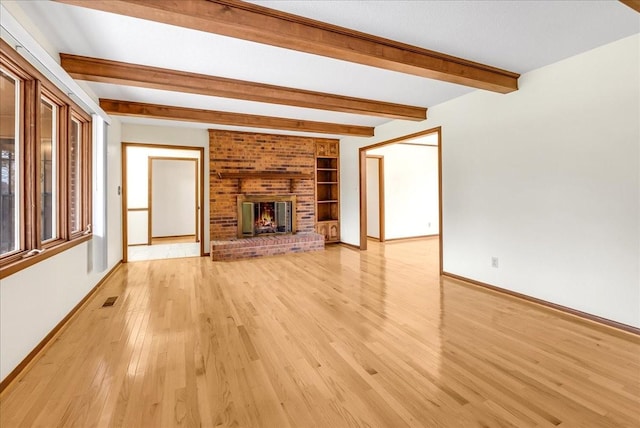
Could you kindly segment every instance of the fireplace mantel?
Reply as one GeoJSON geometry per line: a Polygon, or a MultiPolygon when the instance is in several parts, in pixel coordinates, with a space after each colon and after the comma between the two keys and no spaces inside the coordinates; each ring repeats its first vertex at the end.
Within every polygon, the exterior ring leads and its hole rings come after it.
{"type": "Polygon", "coordinates": [[[254,171],[249,172],[227,173],[217,173],[219,179],[312,179],[314,174],[307,174],[299,172],[275,171],[264,171],[260,172],[254,171]]]}
{"type": "Polygon", "coordinates": [[[291,192],[293,192],[294,184],[294,180],[303,179],[313,179],[314,175],[310,173],[305,173],[294,171],[247,171],[243,172],[218,172],[217,175],[219,179],[238,179],[238,189],[239,193],[242,193],[243,185],[243,181],[249,179],[260,179],[269,180],[278,179],[289,180],[289,187],[291,192]]]}

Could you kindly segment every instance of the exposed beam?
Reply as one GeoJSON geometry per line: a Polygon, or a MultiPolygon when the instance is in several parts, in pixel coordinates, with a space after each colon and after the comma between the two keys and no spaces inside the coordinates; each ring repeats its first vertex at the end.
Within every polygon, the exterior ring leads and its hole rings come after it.
{"type": "Polygon", "coordinates": [[[152,118],[227,125],[306,132],[340,135],[363,136],[368,137],[374,135],[374,128],[363,126],[329,123],[283,118],[245,114],[198,109],[125,101],[105,99],[100,99],[100,107],[110,114],[122,116],[148,117],[152,118]]]}
{"type": "Polygon", "coordinates": [[[426,118],[426,108],[384,102],[303,90],[232,79],[134,64],[95,58],[84,57],[61,53],[61,65],[73,78],[91,81],[198,94],[317,109],[374,116],[421,121],[426,118]]]}
{"type": "Polygon", "coordinates": [[[640,13],[640,0],[620,0],[622,3],[635,10],[635,11],[640,13]]]}
{"type": "Polygon", "coordinates": [[[508,93],[517,90],[517,81],[519,74],[414,46],[256,5],[236,0],[184,0],[179,2],[171,0],[56,0],[60,2],[193,29],[338,59],[497,92],[508,93]]]}

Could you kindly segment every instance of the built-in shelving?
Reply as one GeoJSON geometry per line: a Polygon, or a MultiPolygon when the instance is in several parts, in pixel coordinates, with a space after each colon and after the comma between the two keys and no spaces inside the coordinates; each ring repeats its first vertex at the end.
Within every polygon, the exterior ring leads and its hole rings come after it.
{"type": "Polygon", "coordinates": [[[316,142],[316,228],[317,232],[324,235],[326,242],[340,242],[339,223],[339,141],[326,140],[316,142]]]}

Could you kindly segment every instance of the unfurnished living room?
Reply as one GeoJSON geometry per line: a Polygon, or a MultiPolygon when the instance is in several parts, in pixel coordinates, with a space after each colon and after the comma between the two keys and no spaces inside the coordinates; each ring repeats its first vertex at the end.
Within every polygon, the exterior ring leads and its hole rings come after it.
{"type": "Polygon", "coordinates": [[[0,427],[236,427],[240,428],[447,427],[640,427],[640,1],[636,0],[406,0],[0,0],[0,427]]]}

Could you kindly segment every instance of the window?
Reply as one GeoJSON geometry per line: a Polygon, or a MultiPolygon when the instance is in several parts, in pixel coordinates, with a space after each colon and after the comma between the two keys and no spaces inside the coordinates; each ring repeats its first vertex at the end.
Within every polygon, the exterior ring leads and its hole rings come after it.
{"type": "Polygon", "coordinates": [[[40,170],[38,175],[40,180],[40,199],[41,237],[41,241],[44,242],[57,238],[57,224],[56,220],[58,191],[57,193],[57,162],[58,158],[57,139],[57,107],[46,98],[42,98],[40,102],[40,170]]]}
{"type": "Polygon", "coordinates": [[[91,152],[91,119],[70,98],[51,83],[7,44],[0,40],[0,161],[0,278],[4,277],[80,243],[90,238],[91,190],[90,166],[91,152]]]}
{"type": "Polygon", "coordinates": [[[82,186],[82,159],[81,148],[83,144],[82,133],[82,123],[77,119],[72,117],[69,139],[69,174],[70,230],[72,234],[80,232],[82,227],[82,202],[81,197],[83,189],[82,186]]]}
{"type": "Polygon", "coordinates": [[[19,134],[20,80],[7,71],[0,70],[0,120],[0,216],[2,220],[0,226],[0,254],[9,254],[18,251],[21,245],[20,238],[20,183],[19,179],[20,171],[16,159],[19,155],[19,134]]]}

